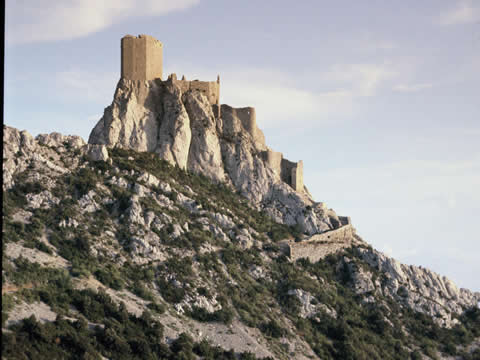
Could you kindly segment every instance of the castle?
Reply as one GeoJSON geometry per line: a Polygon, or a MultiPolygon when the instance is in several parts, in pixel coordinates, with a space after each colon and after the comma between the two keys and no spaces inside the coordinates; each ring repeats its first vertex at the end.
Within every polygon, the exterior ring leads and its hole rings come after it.
{"type": "MultiPolygon", "coordinates": [[[[137,37],[128,34],[121,39],[121,77],[128,80],[143,81],[149,81],[157,79],[163,80],[163,44],[151,36],[142,34],[137,37]]],[[[198,91],[204,94],[211,105],[213,112],[219,120],[221,115],[224,122],[232,118],[239,119],[245,131],[249,133],[254,139],[264,143],[263,133],[257,128],[255,111],[254,107],[236,108],[225,105],[220,105],[220,79],[218,75],[216,81],[201,81],[197,80],[187,81],[184,76],[178,81],[176,74],[170,74],[167,80],[175,84],[183,94],[188,91],[198,91]]],[[[282,154],[269,149],[262,152],[261,155],[266,164],[278,174],[281,180],[299,192],[304,192],[303,173],[303,161],[296,163],[283,158],[282,154]]]]}
{"type": "MultiPolygon", "coordinates": [[[[134,80],[142,80],[147,81],[157,79],[163,79],[163,44],[151,36],[147,35],[139,35],[137,38],[131,35],[127,35],[121,39],[121,77],[125,79],[134,80]]],[[[220,89],[220,78],[218,76],[216,81],[198,81],[200,80],[187,81],[184,76],[181,80],[178,80],[176,74],[172,74],[167,78],[177,85],[183,93],[189,90],[196,90],[202,92],[207,98],[211,105],[219,105],[220,89]]]]}

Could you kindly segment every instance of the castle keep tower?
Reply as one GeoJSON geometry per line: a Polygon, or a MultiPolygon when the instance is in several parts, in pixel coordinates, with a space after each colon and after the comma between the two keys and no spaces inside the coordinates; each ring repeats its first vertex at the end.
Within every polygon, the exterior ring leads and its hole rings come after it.
{"type": "Polygon", "coordinates": [[[134,80],[152,80],[158,78],[162,79],[163,63],[163,47],[162,43],[151,36],[147,35],[139,35],[137,38],[131,35],[127,35],[121,39],[121,77],[125,79],[134,80]]]}

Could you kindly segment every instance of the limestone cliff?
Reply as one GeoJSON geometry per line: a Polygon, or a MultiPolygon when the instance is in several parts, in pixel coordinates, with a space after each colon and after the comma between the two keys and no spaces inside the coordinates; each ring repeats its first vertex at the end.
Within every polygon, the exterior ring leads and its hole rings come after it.
{"type": "Polygon", "coordinates": [[[253,108],[233,108],[227,105],[213,107],[202,92],[194,90],[183,91],[172,78],[168,80],[134,81],[120,78],[112,104],[106,108],[103,116],[92,131],[89,138],[89,143],[157,153],[159,157],[183,169],[206,176],[217,182],[224,182],[234,187],[259,208],[266,210],[274,219],[289,225],[299,224],[301,229],[308,234],[319,233],[339,227],[338,219],[333,210],[327,210],[323,204],[315,203],[301,181],[296,179],[296,164],[282,158],[282,154],[274,152],[267,147],[263,133],[256,125],[253,108]],[[301,186],[297,192],[291,185],[293,180],[301,186]]]}

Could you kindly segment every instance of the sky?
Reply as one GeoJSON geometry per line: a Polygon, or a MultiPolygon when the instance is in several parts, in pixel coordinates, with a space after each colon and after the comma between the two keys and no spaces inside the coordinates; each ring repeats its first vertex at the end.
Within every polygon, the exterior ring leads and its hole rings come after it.
{"type": "Polygon", "coordinates": [[[120,38],[127,34],[150,34],[164,43],[164,76],[174,72],[189,79],[215,80],[218,73],[221,79],[221,102],[234,106],[255,106],[258,125],[264,132],[269,146],[293,161],[303,160],[305,184],[316,200],[324,202],[339,214],[350,216],[359,235],[374,247],[407,264],[420,265],[451,278],[458,286],[480,291],[480,234],[478,230],[480,203],[480,0],[414,0],[394,1],[252,0],[237,1],[213,0],[42,0],[6,0],[4,123],[35,135],[54,131],[82,136],[85,140],[112,100],[116,84],[120,77],[120,38]]]}

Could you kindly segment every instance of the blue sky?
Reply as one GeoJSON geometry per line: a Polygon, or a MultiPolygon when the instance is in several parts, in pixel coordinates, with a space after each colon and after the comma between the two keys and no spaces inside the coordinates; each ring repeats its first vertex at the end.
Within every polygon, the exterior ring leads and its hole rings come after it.
{"type": "Polygon", "coordinates": [[[268,145],[294,161],[304,160],[305,183],[317,201],[324,201],[339,214],[351,216],[358,233],[375,247],[408,264],[423,265],[452,279],[460,286],[480,291],[480,236],[477,228],[480,206],[480,0],[436,0],[391,2],[379,1],[298,1],[268,0],[258,1],[182,0],[50,1],[46,2],[6,0],[5,98],[4,118],[7,125],[27,130],[34,135],[55,131],[83,136],[84,140],[112,100],[115,86],[120,76],[120,38],[125,35],[150,34],[164,43],[164,75],[174,72],[190,79],[214,80],[219,73],[221,77],[221,102],[234,106],[256,106],[258,126],[265,132],[268,145]]]}

